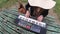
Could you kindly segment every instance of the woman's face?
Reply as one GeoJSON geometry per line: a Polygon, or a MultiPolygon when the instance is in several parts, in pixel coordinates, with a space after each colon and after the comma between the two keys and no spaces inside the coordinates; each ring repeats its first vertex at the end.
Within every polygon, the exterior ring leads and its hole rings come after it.
{"type": "Polygon", "coordinates": [[[36,7],[36,11],[38,12],[42,10],[41,9],[40,7],[36,7]]]}

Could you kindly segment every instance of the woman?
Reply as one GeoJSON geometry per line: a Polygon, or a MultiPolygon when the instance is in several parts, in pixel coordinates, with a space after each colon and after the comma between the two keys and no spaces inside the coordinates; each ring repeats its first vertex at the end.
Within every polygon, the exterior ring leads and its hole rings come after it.
{"type": "Polygon", "coordinates": [[[30,15],[36,17],[38,21],[40,21],[41,22],[45,16],[46,17],[48,14],[49,9],[53,8],[55,6],[56,2],[52,0],[28,0],[28,2],[26,6],[26,10],[27,10],[26,14],[25,14],[26,17],[29,17],[30,15]],[[30,11],[29,11],[29,8],[30,8],[30,11]],[[36,16],[37,16],[37,17],[36,16]]]}

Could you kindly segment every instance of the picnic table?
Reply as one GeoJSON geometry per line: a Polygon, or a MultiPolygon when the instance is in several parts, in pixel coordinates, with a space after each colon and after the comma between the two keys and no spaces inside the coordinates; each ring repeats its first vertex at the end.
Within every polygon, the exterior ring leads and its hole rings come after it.
{"type": "MultiPolygon", "coordinates": [[[[34,33],[33,33],[22,28],[16,24],[14,23],[16,22],[14,22],[18,15],[18,13],[17,9],[7,9],[0,11],[0,34],[36,34],[34,33]]],[[[43,22],[47,23],[47,30],[46,34],[60,34],[60,25],[56,23],[55,24],[55,20],[54,17],[50,16],[47,16],[44,20],[43,22]]]]}

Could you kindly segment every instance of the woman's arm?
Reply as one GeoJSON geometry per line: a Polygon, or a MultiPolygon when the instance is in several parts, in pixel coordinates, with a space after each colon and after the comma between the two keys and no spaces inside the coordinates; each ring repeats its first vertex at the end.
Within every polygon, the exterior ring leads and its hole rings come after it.
{"type": "Polygon", "coordinates": [[[25,7],[27,11],[26,12],[25,16],[28,17],[30,16],[29,7],[30,7],[29,2],[25,7]]]}

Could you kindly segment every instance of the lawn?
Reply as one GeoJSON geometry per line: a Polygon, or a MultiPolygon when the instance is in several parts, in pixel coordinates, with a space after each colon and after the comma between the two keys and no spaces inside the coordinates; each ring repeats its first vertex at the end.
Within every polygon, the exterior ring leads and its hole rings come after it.
{"type": "MultiPolygon", "coordinates": [[[[16,3],[18,0],[0,0],[0,8],[5,8],[3,7],[7,8],[5,7],[10,7],[11,5],[16,4],[16,3]]],[[[27,0],[20,0],[20,1],[24,2],[27,2],[27,0]]]]}
{"type": "Polygon", "coordinates": [[[0,8],[8,7],[14,4],[16,4],[17,0],[0,0],[0,8]]]}
{"type": "Polygon", "coordinates": [[[60,0],[56,0],[56,4],[55,9],[54,9],[57,14],[60,20],[60,0]]]}

